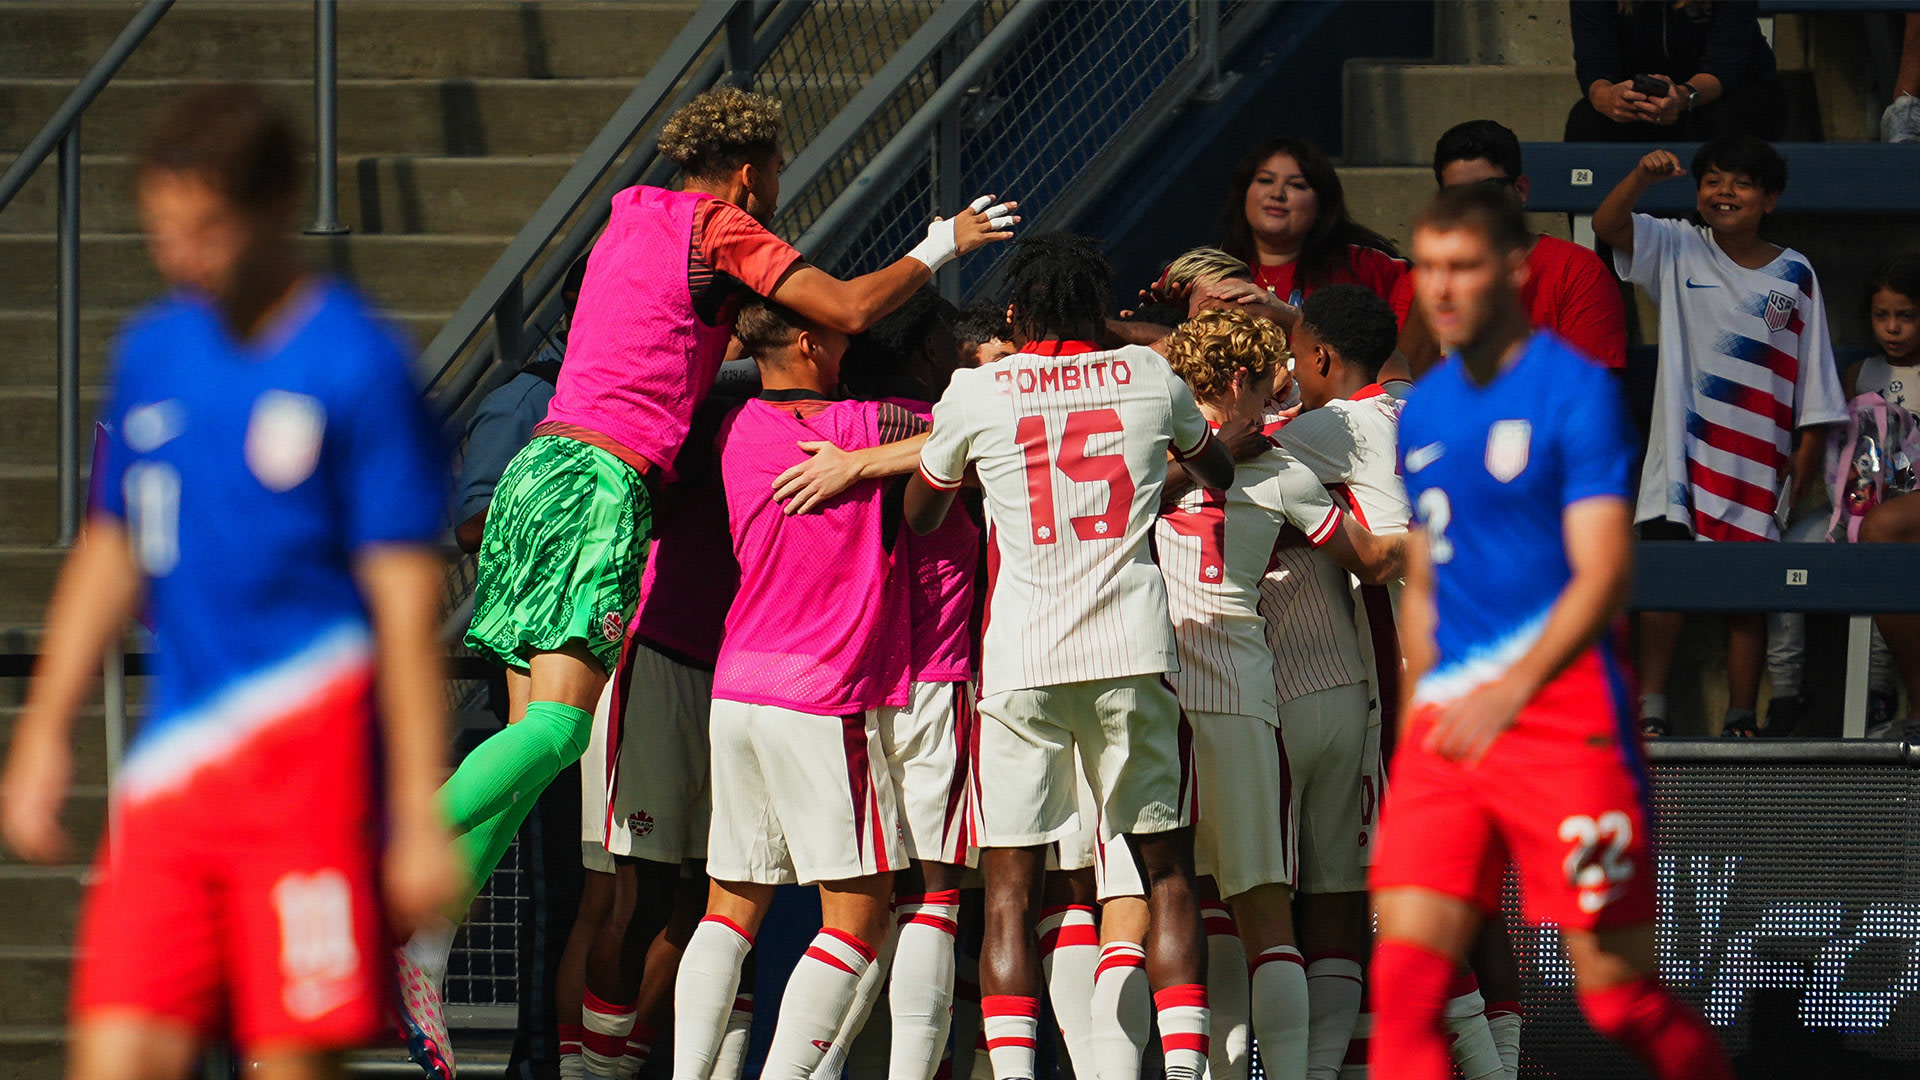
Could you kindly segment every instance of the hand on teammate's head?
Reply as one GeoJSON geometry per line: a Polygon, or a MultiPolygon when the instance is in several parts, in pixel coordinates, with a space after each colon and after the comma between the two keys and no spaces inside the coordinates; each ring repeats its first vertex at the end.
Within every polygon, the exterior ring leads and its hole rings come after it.
{"type": "Polygon", "coordinates": [[[957,252],[962,256],[994,242],[1012,239],[1012,227],[1023,219],[1014,212],[1019,204],[1013,201],[995,203],[996,196],[990,194],[979,197],[954,218],[954,239],[957,252]]]}

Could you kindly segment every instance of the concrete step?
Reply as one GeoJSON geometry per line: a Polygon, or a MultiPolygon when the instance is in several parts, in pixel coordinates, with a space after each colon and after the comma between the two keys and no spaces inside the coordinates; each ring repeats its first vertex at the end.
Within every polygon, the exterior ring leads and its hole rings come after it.
{"type": "MultiPolygon", "coordinates": [[[[50,389],[0,388],[0,460],[16,465],[38,465],[49,466],[57,464],[57,412],[54,392],[50,389]]],[[[86,388],[82,394],[81,416],[86,419],[97,415],[102,394],[98,388],[86,388]]]]}
{"type": "MultiPolygon", "coordinates": [[[[1409,253],[1412,220],[1420,209],[1434,194],[1436,187],[1430,167],[1422,166],[1342,166],[1339,171],[1347,203],[1354,218],[1394,241],[1405,255],[1409,253]]],[[[1528,214],[1529,225],[1536,232],[1570,239],[1570,231],[1565,214],[1528,214]]]]}
{"type": "Polygon", "coordinates": [[[1413,165],[1430,163],[1434,143],[1448,128],[1467,119],[1492,118],[1513,129],[1522,141],[1558,141],[1564,129],[1565,115],[1579,95],[1570,61],[1564,66],[1549,65],[1458,67],[1427,64],[1354,60],[1344,68],[1346,160],[1354,165],[1413,165]]]}
{"type": "MultiPolygon", "coordinates": [[[[340,163],[338,197],[340,220],[356,233],[468,233],[511,234],[523,225],[576,160],[571,155],[465,158],[383,155],[343,159],[340,163]]],[[[134,233],[141,227],[134,195],[135,159],[129,154],[83,154],[80,203],[83,229],[95,233],[134,233]]],[[[0,233],[47,233],[58,229],[57,173],[50,163],[38,171],[0,215],[0,233]]],[[[310,164],[302,173],[311,176],[310,164]]]]}
{"type": "Polygon", "coordinates": [[[65,551],[44,546],[53,540],[55,518],[49,513],[40,521],[17,525],[14,519],[35,517],[27,507],[31,505],[50,505],[54,489],[52,470],[0,465],[0,505],[8,509],[0,518],[0,625],[22,625],[42,622],[47,598],[65,551]],[[16,531],[21,533],[34,532],[31,538],[13,535],[16,531]]]}
{"type": "Polygon", "coordinates": [[[1568,5],[1558,0],[1440,0],[1436,5],[1436,59],[1442,63],[1485,65],[1570,65],[1573,59],[1568,5]]]}
{"type": "Polygon", "coordinates": [[[0,947],[58,947],[71,945],[82,894],[90,876],[90,870],[75,866],[49,867],[8,864],[0,866],[0,907],[7,911],[8,917],[0,922],[0,947]]]}
{"type": "MultiPolygon", "coordinates": [[[[328,268],[359,283],[379,304],[401,310],[448,310],[456,308],[508,244],[511,236],[352,235],[343,237],[302,238],[299,245],[312,265],[328,268]]],[[[161,284],[149,261],[141,236],[126,234],[89,234],[82,237],[80,256],[84,303],[90,306],[125,307],[141,303],[161,292],[161,284]]],[[[47,234],[0,235],[0,294],[13,307],[52,307],[56,301],[56,238],[47,234]]]]}
{"type": "MultiPolygon", "coordinates": [[[[50,389],[57,383],[56,313],[52,308],[0,311],[0,388],[50,389]]],[[[135,309],[131,306],[96,306],[83,288],[83,301],[89,305],[82,310],[80,328],[81,384],[85,387],[102,386],[106,380],[105,353],[119,328],[135,309]]],[[[452,309],[427,311],[385,311],[386,316],[401,327],[415,348],[423,347],[442,326],[452,309]]]]}
{"type": "Polygon", "coordinates": [[[0,1025],[48,1028],[60,1026],[66,1020],[72,960],[72,950],[63,946],[0,946],[0,985],[8,988],[0,997],[0,1025]]]}
{"type": "Polygon", "coordinates": [[[0,1027],[0,1080],[62,1080],[66,1063],[66,1031],[62,1026],[13,1025],[0,1027]]]}
{"type": "MultiPolygon", "coordinates": [[[[73,729],[73,778],[76,783],[102,784],[106,782],[106,743],[103,707],[96,703],[76,718],[73,729]]],[[[0,745],[9,745],[14,726],[22,709],[16,705],[0,705],[0,745]]],[[[10,928],[0,920],[0,944],[7,944],[6,935],[10,928]]],[[[0,645],[0,652],[12,652],[14,647],[0,645]]],[[[0,869],[0,883],[7,879],[7,874],[0,869]]],[[[0,899],[0,910],[7,909],[7,901],[0,899]]],[[[0,884],[0,895],[4,897],[5,884],[0,884]]],[[[129,686],[137,686],[141,680],[131,680],[129,686]]]]}
{"type": "MultiPolygon", "coordinates": [[[[586,146],[635,87],[634,79],[538,79],[484,77],[431,80],[341,79],[338,89],[338,148],[346,156],[404,153],[455,156],[576,154],[586,146]]],[[[204,77],[190,80],[117,78],[104,89],[81,121],[83,151],[131,153],[138,149],[151,122],[182,94],[211,80],[204,77]]],[[[0,154],[18,153],[37,133],[71,89],[70,81],[58,79],[10,79],[0,82],[0,154]]],[[[311,124],[313,109],[311,80],[282,78],[258,82],[264,93],[304,127],[311,124]]]]}
{"type": "MultiPolygon", "coordinates": [[[[540,78],[643,76],[698,5],[685,2],[615,2],[464,0],[459,3],[383,0],[347,0],[339,5],[336,38],[340,76],[348,78],[469,77],[506,76],[540,78]]],[[[128,60],[122,74],[137,78],[225,77],[246,79],[312,77],[314,24],[311,4],[186,0],[170,10],[128,60]]],[[[0,39],[0,70],[24,76],[75,78],[101,55],[139,7],[134,2],[60,1],[0,4],[9,32],[0,39]]]]}

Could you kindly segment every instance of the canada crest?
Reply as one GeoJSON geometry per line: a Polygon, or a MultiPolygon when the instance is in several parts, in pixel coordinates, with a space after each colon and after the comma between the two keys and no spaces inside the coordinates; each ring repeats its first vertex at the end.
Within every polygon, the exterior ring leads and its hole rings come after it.
{"type": "Polygon", "coordinates": [[[629,831],[636,837],[647,837],[654,831],[656,823],[654,818],[643,809],[629,814],[627,823],[629,831]]]}
{"type": "Polygon", "coordinates": [[[1485,465],[1489,474],[1502,483],[1511,482],[1524,471],[1528,463],[1530,450],[1531,424],[1528,420],[1512,419],[1497,421],[1490,426],[1485,453],[1485,465]]]}

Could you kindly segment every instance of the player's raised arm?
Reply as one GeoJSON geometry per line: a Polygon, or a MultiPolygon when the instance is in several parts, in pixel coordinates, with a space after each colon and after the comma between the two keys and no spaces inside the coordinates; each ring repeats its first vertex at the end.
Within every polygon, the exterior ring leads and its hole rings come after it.
{"type": "Polygon", "coordinates": [[[4,774],[0,776],[0,829],[9,848],[27,861],[56,862],[64,857],[69,843],[57,819],[71,779],[71,728],[98,671],[102,654],[131,618],[143,588],[124,525],[118,518],[96,514],[89,522],[85,536],[66,558],[49,606],[47,629],[24,710],[15,726],[4,774]]]}
{"type": "Polygon", "coordinates": [[[1372,532],[1358,522],[1352,514],[1344,514],[1340,530],[1322,548],[1338,565],[1357,576],[1366,584],[1384,584],[1399,578],[1404,571],[1406,542],[1404,534],[1382,536],[1372,532]]]}
{"type": "Polygon", "coordinates": [[[797,266],[777,284],[768,297],[811,320],[847,334],[861,333],[901,304],[947,262],[992,243],[1012,238],[1011,226],[1020,223],[1016,202],[995,203],[993,195],[981,196],[952,219],[937,219],[929,225],[922,241],[902,258],[875,272],[843,281],[811,265],[797,266]]]}

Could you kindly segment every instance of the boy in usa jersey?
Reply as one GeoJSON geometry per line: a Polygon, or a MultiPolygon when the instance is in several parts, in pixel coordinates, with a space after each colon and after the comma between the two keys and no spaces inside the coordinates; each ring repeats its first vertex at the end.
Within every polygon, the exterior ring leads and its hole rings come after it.
{"type": "Polygon", "coordinates": [[[1423,379],[1401,417],[1401,462],[1415,510],[1400,617],[1410,696],[1372,876],[1379,939],[1374,956],[1373,1072],[1397,1080],[1446,1080],[1450,1064],[1443,1017],[1450,985],[1484,918],[1496,911],[1506,862],[1515,863],[1531,920],[1559,923],[1575,970],[1576,995],[1592,1027],[1627,1048],[1660,1080],[1731,1080],[1731,1068],[1705,1021],[1661,986],[1655,970],[1653,877],[1642,753],[1610,627],[1623,608],[1631,582],[1630,446],[1619,391],[1607,372],[1545,331],[1531,333],[1520,297],[1528,236],[1521,212],[1503,193],[1476,186],[1443,190],[1415,219],[1416,297],[1448,358],[1423,379]]]}
{"type": "Polygon", "coordinates": [[[1072,769],[1077,745],[1108,837],[1124,834],[1148,881],[1157,1005],[1169,1077],[1195,1080],[1207,1063],[1205,945],[1192,878],[1193,776],[1181,708],[1164,676],[1178,667],[1165,590],[1149,546],[1170,450],[1206,486],[1230,485],[1233,465],[1188,391],[1157,354],[1143,347],[1102,347],[1112,268],[1086,238],[1055,233],[1023,244],[1008,262],[1011,322],[1028,343],[1017,353],[977,369],[957,372],[935,409],[933,427],[906,496],[907,522],[923,536],[941,524],[970,467],[980,479],[989,516],[989,592],[984,636],[975,801],[988,895],[981,987],[986,1042],[998,1080],[1032,1080],[1041,977],[1032,939],[1046,847],[1077,824],[1072,769]]]}
{"type": "Polygon", "coordinates": [[[389,924],[409,927],[457,895],[452,848],[433,799],[447,744],[437,634],[447,462],[402,350],[365,301],[346,284],[305,273],[289,237],[299,195],[293,128],[250,88],[222,85],[178,102],[154,132],[136,174],[142,223],[159,272],[174,291],[136,314],[116,341],[105,450],[86,537],[68,559],[49,611],[46,647],[6,765],[0,819],[9,846],[29,860],[57,861],[66,847],[56,819],[73,763],[66,739],[104,650],[142,610],[157,643],[150,712],[129,749],[114,787],[112,851],[103,846],[81,918],[68,1075],[79,1080],[186,1080],[209,1040],[231,1039],[262,1078],[340,1075],[338,1051],[367,1042],[390,1024],[389,924]]]}

